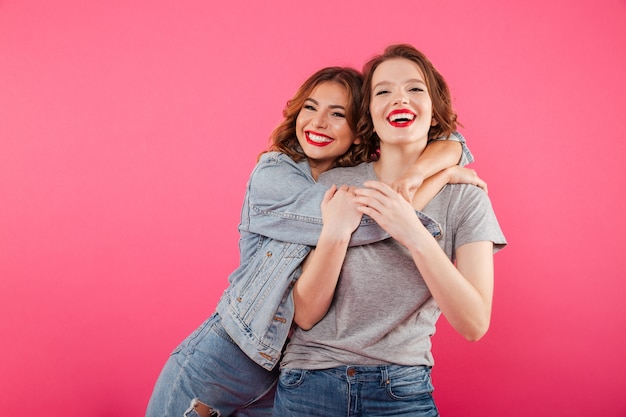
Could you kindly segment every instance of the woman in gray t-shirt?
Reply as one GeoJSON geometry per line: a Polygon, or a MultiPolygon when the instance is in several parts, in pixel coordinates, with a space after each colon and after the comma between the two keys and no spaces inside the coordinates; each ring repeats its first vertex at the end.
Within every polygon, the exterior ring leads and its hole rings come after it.
{"type": "MultiPolygon", "coordinates": [[[[354,191],[357,196],[357,210],[371,217],[393,237],[384,241],[348,249],[339,277],[318,267],[319,285],[299,286],[299,281],[293,289],[297,325],[283,358],[274,411],[275,416],[327,416],[356,414],[367,416],[438,416],[433,399],[430,371],[433,364],[430,338],[434,334],[436,321],[441,313],[460,334],[471,341],[479,340],[487,331],[490,322],[494,276],[492,255],[506,243],[486,193],[478,187],[465,184],[447,184],[417,217],[414,210],[421,207],[418,201],[408,202],[390,187],[423,152],[429,138],[446,136],[456,129],[456,115],[452,109],[449,91],[444,79],[422,53],[407,45],[389,46],[383,55],[373,58],[365,67],[364,101],[359,135],[370,140],[373,150],[380,149],[379,160],[354,167],[333,170],[320,176],[319,183],[363,185],[354,191]],[[434,237],[424,225],[424,217],[439,224],[441,235],[434,237]],[[315,294],[334,289],[334,297],[321,305],[315,294]]],[[[440,187],[447,181],[445,171],[425,186],[440,187]]]]}

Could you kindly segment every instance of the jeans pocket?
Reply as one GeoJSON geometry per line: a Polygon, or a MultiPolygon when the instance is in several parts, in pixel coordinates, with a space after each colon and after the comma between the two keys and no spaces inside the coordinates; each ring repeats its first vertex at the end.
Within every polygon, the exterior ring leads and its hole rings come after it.
{"type": "Polygon", "coordinates": [[[282,387],[287,388],[295,388],[301,385],[304,381],[307,371],[300,369],[285,369],[280,371],[279,383],[282,387]]]}
{"type": "Polygon", "coordinates": [[[387,386],[388,395],[392,398],[398,400],[417,399],[421,397],[427,399],[432,397],[433,387],[429,370],[418,367],[417,368],[409,367],[399,373],[390,376],[387,386]]]}

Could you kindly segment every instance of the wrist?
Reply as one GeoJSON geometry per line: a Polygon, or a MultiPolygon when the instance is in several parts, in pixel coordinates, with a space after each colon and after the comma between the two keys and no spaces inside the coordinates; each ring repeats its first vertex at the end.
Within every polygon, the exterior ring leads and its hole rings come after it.
{"type": "Polygon", "coordinates": [[[321,243],[338,246],[347,245],[351,237],[352,231],[347,230],[343,230],[339,227],[329,227],[331,226],[323,228],[318,241],[318,245],[321,243]]]}
{"type": "Polygon", "coordinates": [[[443,172],[444,172],[445,182],[448,183],[452,183],[454,179],[454,167],[447,167],[449,168],[445,168],[443,172]]]}

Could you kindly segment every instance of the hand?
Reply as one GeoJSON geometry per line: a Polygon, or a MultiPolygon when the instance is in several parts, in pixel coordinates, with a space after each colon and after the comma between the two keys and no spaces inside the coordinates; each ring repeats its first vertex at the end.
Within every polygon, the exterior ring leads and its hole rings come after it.
{"type": "Polygon", "coordinates": [[[430,235],[417,217],[414,209],[411,203],[406,200],[389,186],[379,181],[368,181],[364,184],[366,188],[358,188],[354,191],[358,197],[359,211],[369,216],[373,219],[391,236],[407,247],[409,247],[415,239],[419,237],[419,232],[425,232],[430,235]]]}
{"type": "Polygon", "coordinates": [[[412,201],[417,190],[421,186],[425,179],[418,166],[412,165],[404,175],[390,184],[390,186],[394,191],[398,193],[408,201],[412,201]]]}
{"type": "Polygon", "coordinates": [[[487,183],[480,178],[479,179],[478,175],[475,170],[458,166],[453,166],[446,169],[446,173],[448,176],[448,183],[453,184],[462,184],[460,183],[476,185],[488,193],[487,183]]]}
{"type": "Polygon", "coordinates": [[[321,206],[323,226],[339,236],[349,236],[358,226],[362,217],[362,213],[357,210],[357,199],[355,193],[356,187],[350,187],[343,185],[337,188],[334,184],[325,194],[321,206]]]}

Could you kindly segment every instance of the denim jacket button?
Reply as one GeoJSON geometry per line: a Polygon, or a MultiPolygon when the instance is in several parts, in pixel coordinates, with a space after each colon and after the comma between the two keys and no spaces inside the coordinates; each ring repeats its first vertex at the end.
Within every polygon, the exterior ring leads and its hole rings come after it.
{"type": "Polygon", "coordinates": [[[270,251],[269,250],[266,254],[267,257],[271,257],[272,256],[272,252],[270,251]]]}

